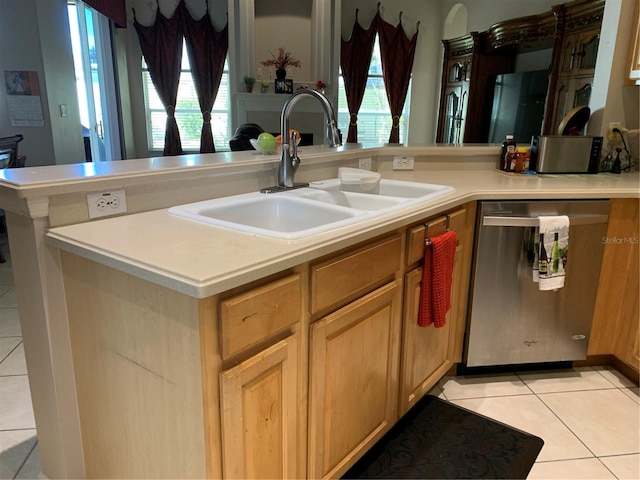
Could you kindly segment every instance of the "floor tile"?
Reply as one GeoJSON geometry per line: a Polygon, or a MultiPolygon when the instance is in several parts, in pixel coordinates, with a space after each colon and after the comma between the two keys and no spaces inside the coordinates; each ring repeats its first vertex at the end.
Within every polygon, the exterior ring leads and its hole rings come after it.
{"type": "Polygon", "coordinates": [[[638,405],[618,389],[605,390],[555,393],[544,394],[539,397],[580,439],[597,457],[636,453],[640,453],[640,434],[637,427],[640,419],[638,405]]]}
{"type": "MultiPolygon", "coordinates": [[[[24,344],[20,343],[0,364],[0,376],[17,375],[27,375],[27,369],[24,348],[24,344]]],[[[7,339],[0,339],[1,341],[7,339]]]]}
{"type": "Polygon", "coordinates": [[[616,387],[613,383],[597,372],[590,367],[583,367],[567,370],[554,370],[539,372],[528,373],[522,372],[517,374],[534,393],[539,394],[553,392],[560,392],[614,388],[616,387]]]}
{"type": "Polygon", "coordinates": [[[627,455],[599,458],[614,474],[618,479],[625,480],[636,480],[640,478],[640,454],[633,455],[627,455]]]}
{"type": "MultiPolygon", "coordinates": [[[[15,291],[14,287],[7,287],[3,293],[0,293],[0,308],[17,308],[17,303],[15,291]]],[[[2,291],[2,287],[0,287],[0,292],[2,291]]]]}
{"type": "Polygon", "coordinates": [[[520,379],[515,375],[503,374],[505,375],[477,376],[458,376],[460,377],[447,376],[443,377],[438,384],[443,391],[447,400],[514,395],[524,395],[532,393],[520,379]]]}
{"type": "Polygon", "coordinates": [[[37,443],[31,452],[25,463],[17,474],[16,479],[25,480],[32,480],[40,478],[41,468],[41,464],[39,450],[37,443]]]}
{"type": "Polygon", "coordinates": [[[18,337],[22,336],[22,334],[19,317],[18,310],[17,308],[2,308],[0,311],[0,337],[18,337]]]}
{"type": "Polygon", "coordinates": [[[31,429],[35,428],[35,422],[33,413],[30,393],[27,375],[0,377],[0,413],[0,430],[27,429],[31,429]]]}
{"type": "Polygon", "coordinates": [[[8,357],[11,353],[22,341],[22,337],[8,337],[6,338],[0,337],[0,368],[6,357],[8,357]]]}
{"type": "Polygon", "coordinates": [[[12,269],[8,267],[6,263],[4,264],[0,264],[0,286],[14,286],[14,281],[12,269]]]}
{"type": "Polygon", "coordinates": [[[624,388],[620,390],[627,396],[633,400],[638,404],[640,405],[640,389],[639,387],[636,387],[632,388],[624,388]]]}
{"type": "Polygon", "coordinates": [[[584,479],[588,480],[599,479],[615,479],[616,477],[596,458],[588,458],[590,459],[567,460],[547,462],[535,463],[526,479],[528,480],[549,479],[553,480],[562,479],[584,479]]]}
{"type": "Polygon", "coordinates": [[[37,440],[35,428],[26,430],[20,430],[0,431],[0,478],[5,479],[12,479],[18,472],[21,466],[32,450],[37,440]]]}
{"type": "Polygon", "coordinates": [[[575,435],[534,395],[516,395],[518,396],[455,400],[451,402],[463,407],[542,438],[545,443],[536,461],[546,461],[594,457],[593,455],[575,435]]]}
{"type": "Polygon", "coordinates": [[[623,387],[632,387],[636,386],[635,383],[630,380],[619,372],[614,368],[610,366],[599,366],[597,367],[593,367],[593,369],[603,376],[609,381],[616,386],[620,388],[623,387]]]}

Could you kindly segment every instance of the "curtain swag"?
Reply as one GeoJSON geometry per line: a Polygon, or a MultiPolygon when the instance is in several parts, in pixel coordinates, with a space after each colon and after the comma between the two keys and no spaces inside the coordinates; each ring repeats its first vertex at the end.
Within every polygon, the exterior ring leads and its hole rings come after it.
{"type": "Polygon", "coordinates": [[[167,18],[157,8],[155,22],[150,26],[143,26],[136,21],[134,9],[134,25],[139,38],[143,55],[148,66],[150,76],[167,113],[164,152],[165,156],[183,154],[175,112],[182,57],[182,43],[184,38],[203,120],[200,142],[200,153],[215,152],[211,126],[211,112],[221,81],[228,48],[228,24],[220,31],[216,31],[211,21],[208,2],[205,14],[201,19],[195,20],[188,11],[183,0],[180,0],[172,16],[167,18]]]}

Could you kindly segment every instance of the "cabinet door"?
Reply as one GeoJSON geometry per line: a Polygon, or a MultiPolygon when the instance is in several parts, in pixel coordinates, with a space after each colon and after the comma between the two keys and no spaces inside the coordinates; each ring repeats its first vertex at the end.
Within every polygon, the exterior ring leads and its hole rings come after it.
{"type": "Polygon", "coordinates": [[[309,478],[337,477],[343,473],[394,424],[397,418],[399,336],[400,332],[399,287],[395,281],[382,287],[318,321],[311,326],[310,347],[309,434],[308,474],[309,478]]]}
{"type": "Polygon", "coordinates": [[[443,131],[442,143],[452,144],[460,142],[461,136],[462,110],[463,106],[463,91],[462,86],[456,86],[454,87],[448,87],[445,92],[445,105],[443,131]]]}
{"type": "Polygon", "coordinates": [[[592,89],[593,77],[587,76],[585,77],[562,77],[559,79],[556,91],[556,99],[555,104],[556,108],[552,130],[551,134],[559,134],[557,131],[559,125],[570,110],[578,106],[588,106],[592,89]]]}
{"type": "Polygon", "coordinates": [[[568,35],[563,42],[562,47],[559,73],[577,75],[592,74],[595,69],[597,53],[600,36],[600,29],[595,29],[590,31],[568,35]]]}
{"type": "Polygon", "coordinates": [[[444,327],[436,328],[433,324],[427,327],[419,327],[418,322],[419,306],[423,272],[423,268],[419,267],[406,274],[405,281],[401,370],[401,379],[400,416],[404,415],[438,380],[450,368],[449,351],[451,324],[451,311],[447,316],[447,322],[444,327]]]}
{"type": "Polygon", "coordinates": [[[222,442],[223,450],[223,478],[298,478],[302,476],[297,467],[298,463],[297,446],[299,394],[297,375],[298,333],[290,336],[234,367],[221,373],[222,442]]]}

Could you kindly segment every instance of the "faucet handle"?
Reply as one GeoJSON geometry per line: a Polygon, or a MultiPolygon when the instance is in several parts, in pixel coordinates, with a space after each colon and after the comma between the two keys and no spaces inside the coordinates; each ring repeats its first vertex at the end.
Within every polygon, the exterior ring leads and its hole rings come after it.
{"type": "Polygon", "coordinates": [[[297,154],[297,149],[296,132],[291,132],[290,141],[289,146],[290,144],[290,152],[291,164],[295,170],[300,163],[300,160],[297,154]]]}

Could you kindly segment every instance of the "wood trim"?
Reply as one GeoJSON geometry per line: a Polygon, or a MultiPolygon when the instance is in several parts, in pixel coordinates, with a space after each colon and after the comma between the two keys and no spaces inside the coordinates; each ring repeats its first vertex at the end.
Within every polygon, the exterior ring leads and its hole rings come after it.
{"type": "Polygon", "coordinates": [[[218,347],[219,343],[218,333],[217,302],[217,297],[210,297],[199,301],[199,323],[203,409],[207,479],[222,478],[222,462],[220,445],[222,445],[219,394],[220,389],[218,372],[223,368],[218,347]]]}

